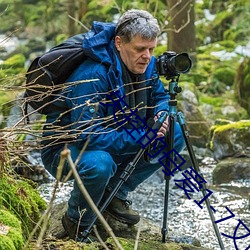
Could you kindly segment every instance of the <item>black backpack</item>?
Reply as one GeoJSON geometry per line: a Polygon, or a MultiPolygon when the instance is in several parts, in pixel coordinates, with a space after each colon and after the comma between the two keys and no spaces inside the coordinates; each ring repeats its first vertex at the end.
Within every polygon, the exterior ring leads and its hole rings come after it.
{"type": "Polygon", "coordinates": [[[79,34],[70,38],[61,44],[53,48],[41,56],[36,58],[31,64],[27,71],[26,76],[26,87],[24,95],[25,105],[25,112],[27,115],[28,105],[30,105],[33,109],[42,114],[47,114],[50,109],[54,99],[59,96],[58,92],[60,91],[65,84],[66,80],[70,75],[86,58],[82,44],[84,39],[85,34],[79,34]]]}

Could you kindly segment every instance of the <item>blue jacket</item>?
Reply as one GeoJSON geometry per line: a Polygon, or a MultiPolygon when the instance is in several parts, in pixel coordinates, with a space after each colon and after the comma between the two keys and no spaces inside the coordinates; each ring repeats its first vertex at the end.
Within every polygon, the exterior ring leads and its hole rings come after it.
{"type": "MultiPolygon", "coordinates": [[[[94,22],[92,28],[85,36],[83,43],[83,47],[88,57],[72,74],[67,81],[68,86],[63,92],[63,101],[57,101],[53,110],[47,117],[47,124],[53,124],[51,131],[45,131],[44,135],[57,136],[62,133],[59,141],[63,142],[62,138],[68,138],[82,148],[88,139],[88,143],[87,150],[103,150],[116,155],[121,155],[135,153],[142,146],[136,142],[144,135],[145,130],[133,130],[131,135],[119,125],[115,119],[112,106],[100,104],[108,99],[107,94],[113,90],[117,90],[120,97],[124,96],[121,64],[114,51],[114,37],[115,25],[110,23],[94,22]],[[68,111],[62,112],[65,108],[65,104],[68,111]],[[57,132],[53,131],[53,127],[57,130],[57,132]]],[[[148,107],[154,107],[152,116],[163,110],[168,110],[168,105],[169,95],[165,91],[163,85],[158,76],[155,70],[155,58],[153,57],[145,73],[148,88],[147,93],[148,107]]],[[[121,100],[120,105],[124,108],[124,104],[121,100]]],[[[54,144],[57,141],[52,140],[54,144]]],[[[49,145],[47,140],[47,146],[49,145]]]]}

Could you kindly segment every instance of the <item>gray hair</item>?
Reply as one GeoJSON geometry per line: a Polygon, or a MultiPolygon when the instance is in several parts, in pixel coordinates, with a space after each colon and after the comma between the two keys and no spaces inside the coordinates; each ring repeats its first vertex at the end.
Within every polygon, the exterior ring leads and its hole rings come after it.
{"type": "Polygon", "coordinates": [[[130,42],[134,36],[138,34],[139,35],[143,38],[148,40],[152,40],[156,38],[160,33],[160,29],[157,20],[148,12],[144,10],[137,10],[133,9],[126,12],[120,17],[116,26],[116,36],[120,36],[126,43],[130,42]]]}

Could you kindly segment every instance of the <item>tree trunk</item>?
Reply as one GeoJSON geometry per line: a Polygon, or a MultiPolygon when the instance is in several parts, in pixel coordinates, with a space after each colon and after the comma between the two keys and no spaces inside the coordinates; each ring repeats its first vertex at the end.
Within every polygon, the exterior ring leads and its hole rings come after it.
{"type": "Polygon", "coordinates": [[[196,59],[196,49],[195,26],[195,9],[194,11],[195,0],[182,0],[178,1],[174,0],[167,0],[167,3],[169,11],[168,37],[168,49],[176,52],[177,53],[185,52],[189,53],[189,54],[193,61],[197,60],[196,59]]]}
{"type": "Polygon", "coordinates": [[[79,2],[79,7],[78,16],[79,20],[81,20],[83,16],[87,13],[87,8],[88,10],[87,5],[88,5],[87,0],[82,0],[80,1],[79,2]]]}
{"type": "Polygon", "coordinates": [[[68,32],[69,36],[72,36],[76,34],[76,21],[73,19],[77,19],[76,14],[76,5],[75,0],[69,0],[67,4],[68,14],[70,16],[68,20],[69,20],[68,23],[68,32]]]}

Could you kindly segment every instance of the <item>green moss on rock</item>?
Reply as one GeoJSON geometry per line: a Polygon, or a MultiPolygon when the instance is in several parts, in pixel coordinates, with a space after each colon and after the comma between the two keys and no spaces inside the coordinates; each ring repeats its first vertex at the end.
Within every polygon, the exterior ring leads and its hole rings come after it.
{"type": "Polygon", "coordinates": [[[215,152],[214,153],[215,158],[220,159],[238,154],[242,154],[242,153],[246,148],[248,144],[249,146],[250,136],[250,120],[241,120],[243,121],[233,122],[223,125],[215,125],[211,127],[210,134],[210,149],[215,152]]]}
{"type": "Polygon", "coordinates": [[[29,234],[33,229],[36,223],[39,219],[41,214],[41,210],[44,210],[46,207],[46,203],[40,196],[36,190],[27,182],[23,180],[16,180],[4,174],[0,180],[0,207],[4,207],[8,210],[20,220],[23,232],[24,237],[27,238],[29,234]]]}
{"type": "Polygon", "coordinates": [[[18,218],[6,210],[2,209],[0,211],[0,225],[2,229],[7,229],[5,230],[0,230],[0,249],[9,250],[16,249],[18,250],[22,248],[24,241],[22,234],[22,230],[20,221],[17,219],[18,218]]]}
{"type": "MultiPolygon", "coordinates": [[[[158,250],[204,250],[208,248],[198,247],[191,245],[179,243],[172,242],[162,243],[161,241],[149,240],[139,240],[138,246],[138,250],[153,250],[151,249],[158,250]]],[[[118,238],[118,239],[124,250],[132,250],[134,249],[135,241],[134,239],[130,239],[118,238]]],[[[113,246],[113,241],[110,237],[106,242],[111,243],[113,246]]]]}
{"type": "Polygon", "coordinates": [[[0,249],[9,250],[16,250],[15,246],[12,240],[6,235],[0,235],[0,249]]]}

